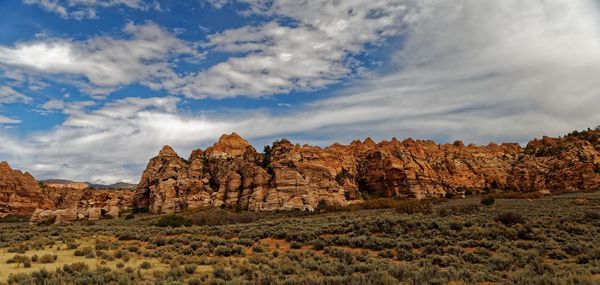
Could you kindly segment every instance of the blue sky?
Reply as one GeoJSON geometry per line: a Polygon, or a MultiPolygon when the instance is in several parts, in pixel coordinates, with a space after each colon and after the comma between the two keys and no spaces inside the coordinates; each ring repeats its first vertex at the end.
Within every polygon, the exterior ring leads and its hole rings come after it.
{"type": "Polygon", "coordinates": [[[600,44],[598,5],[594,0],[561,1],[557,0],[528,1],[358,0],[338,1],[246,0],[150,1],[128,0],[26,0],[0,2],[0,140],[0,158],[41,178],[63,178],[94,182],[137,181],[148,159],[156,154],[163,144],[170,144],[185,158],[192,149],[209,147],[222,133],[238,132],[261,150],[262,146],[285,136],[297,142],[325,146],[337,141],[347,143],[356,138],[389,139],[393,137],[433,139],[443,143],[459,139],[480,144],[503,141],[525,143],[528,139],[544,135],[558,135],[600,124],[599,104],[600,44]]]}

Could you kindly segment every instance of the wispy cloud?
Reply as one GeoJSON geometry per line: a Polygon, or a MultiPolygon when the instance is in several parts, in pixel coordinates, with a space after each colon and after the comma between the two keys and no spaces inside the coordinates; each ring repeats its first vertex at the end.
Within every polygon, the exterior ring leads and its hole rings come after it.
{"type": "Polygon", "coordinates": [[[107,8],[119,6],[146,11],[151,9],[160,10],[160,6],[158,2],[154,1],[134,0],[23,0],[23,3],[31,5],[37,5],[45,10],[56,14],[65,19],[69,19],[71,18],[79,20],[88,19],[94,19],[98,18],[97,13],[97,8],[107,8]]]}
{"type": "MultiPolygon", "coordinates": [[[[229,59],[200,72],[180,78],[167,89],[174,93],[180,93],[191,98],[201,98],[210,97],[219,98],[240,96],[259,97],[285,93],[318,89],[328,86],[353,73],[357,74],[359,66],[355,65],[354,57],[365,49],[366,44],[376,45],[384,39],[401,34],[410,14],[410,10],[407,1],[383,0],[363,1],[243,1],[250,7],[241,13],[248,15],[263,15],[271,18],[270,23],[227,30],[211,36],[206,46],[213,51],[234,54],[229,59]]],[[[227,2],[214,0],[215,7],[221,7],[227,2]]]]}
{"type": "MultiPolygon", "coordinates": [[[[13,87],[4,85],[5,86],[0,86],[0,107],[6,104],[19,103],[30,103],[32,100],[32,98],[27,96],[20,92],[16,91],[13,87]]],[[[22,123],[20,119],[7,117],[1,114],[0,115],[0,124],[15,124],[22,123]]]]}
{"type": "Polygon", "coordinates": [[[7,117],[0,115],[0,124],[16,124],[21,122],[20,120],[12,118],[7,117]]]}
{"type": "Polygon", "coordinates": [[[0,86],[0,104],[4,104],[15,103],[19,102],[26,103],[30,102],[32,99],[22,93],[15,90],[10,86],[0,86]]]}
{"type": "Polygon", "coordinates": [[[93,37],[85,41],[75,41],[67,39],[46,39],[17,44],[13,47],[0,46],[0,63],[18,68],[23,72],[42,74],[74,75],[75,79],[82,77],[87,80],[79,82],[81,89],[93,95],[102,95],[110,92],[119,86],[130,84],[135,82],[153,84],[154,81],[166,78],[176,77],[169,62],[171,58],[183,56],[190,58],[202,57],[202,54],[185,42],[177,38],[164,29],[153,23],[138,25],[131,22],[124,26],[123,31],[131,36],[127,39],[121,39],[104,36],[93,37]]]}

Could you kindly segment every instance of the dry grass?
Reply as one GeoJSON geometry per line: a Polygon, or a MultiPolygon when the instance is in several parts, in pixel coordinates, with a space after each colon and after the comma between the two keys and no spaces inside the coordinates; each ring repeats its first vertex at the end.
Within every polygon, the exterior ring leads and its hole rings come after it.
{"type": "MultiPolygon", "coordinates": [[[[16,254],[8,252],[7,249],[0,249],[0,281],[6,281],[10,274],[25,273],[29,273],[45,269],[49,271],[53,271],[66,265],[76,263],[82,263],[86,264],[91,268],[96,268],[101,266],[113,269],[117,269],[117,263],[122,262],[121,260],[108,261],[102,262],[102,260],[95,258],[91,259],[83,256],[74,256],[75,249],[69,249],[66,243],[57,242],[56,245],[40,250],[30,250],[23,254],[29,257],[36,255],[38,256],[49,255],[57,255],[57,260],[52,263],[44,263],[32,262],[31,267],[27,268],[20,264],[8,264],[5,262],[16,254]]],[[[155,270],[167,270],[168,266],[161,264],[160,260],[153,258],[145,258],[138,256],[133,256],[130,260],[125,263],[125,265],[136,269],[143,261],[151,262],[155,270]]],[[[93,247],[94,243],[97,239],[96,237],[79,241],[80,247],[90,246],[93,247]]],[[[114,237],[101,237],[100,240],[114,240],[114,237]]],[[[116,250],[109,250],[108,252],[114,253],[116,250]]],[[[147,278],[151,278],[149,272],[147,278]]]]}

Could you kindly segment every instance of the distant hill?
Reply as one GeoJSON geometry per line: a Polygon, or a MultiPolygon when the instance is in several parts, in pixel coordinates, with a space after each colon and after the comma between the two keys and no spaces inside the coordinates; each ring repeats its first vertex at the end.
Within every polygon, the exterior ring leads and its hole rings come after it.
{"type": "Polygon", "coordinates": [[[123,189],[134,190],[137,186],[137,184],[133,184],[122,182],[120,182],[108,185],[100,184],[96,184],[85,182],[78,182],[70,180],[62,179],[48,179],[44,180],[38,181],[50,187],[59,188],[64,188],[83,189],[87,188],[100,190],[107,189],[123,189]]]}
{"type": "Polygon", "coordinates": [[[108,185],[98,184],[90,184],[90,188],[95,189],[124,189],[135,190],[137,186],[137,184],[134,184],[122,182],[118,182],[118,183],[108,185]]]}
{"type": "Polygon", "coordinates": [[[61,188],[84,189],[89,187],[90,185],[89,183],[85,182],[78,182],[69,180],[61,179],[48,179],[39,181],[49,187],[60,188],[61,188]]]}

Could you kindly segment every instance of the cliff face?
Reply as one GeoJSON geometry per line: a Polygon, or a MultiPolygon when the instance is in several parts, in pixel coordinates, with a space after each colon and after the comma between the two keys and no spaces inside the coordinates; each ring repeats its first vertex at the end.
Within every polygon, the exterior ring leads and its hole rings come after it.
{"type": "Polygon", "coordinates": [[[126,190],[95,190],[80,187],[85,183],[43,183],[41,188],[31,174],[11,169],[7,162],[0,162],[0,219],[10,214],[22,216],[32,216],[32,223],[45,222],[52,222],[61,223],[80,220],[118,217],[121,212],[132,208],[134,192],[126,190]],[[74,186],[69,189],[68,185],[74,186]]]}
{"type": "Polygon", "coordinates": [[[31,218],[30,223],[65,223],[80,220],[95,220],[103,218],[114,218],[119,217],[121,212],[132,209],[133,203],[133,198],[134,192],[126,190],[96,190],[88,188],[83,189],[59,187],[58,188],[45,185],[42,192],[52,203],[57,210],[40,209],[36,209],[31,218]]]}
{"type": "Polygon", "coordinates": [[[42,192],[35,179],[28,173],[22,173],[21,171],[11,169],[8,163],[4,161],[0,163],[0,216],[5,216],[9,214],[22,215],[30,215],[38,208],[53,209],[53,205],[50,200],[45,197],[42,192]]]}
{"type": "Polygon", "coordinates": [[[96,190],[88,188],[84,189],[77,189],[44,187],[43,192],[45,196],[49,198],[57,209],[75,209],[79,212],[85,212],[90,208],[96,207],[104,209],[108,212],[108,207],[112,206],[116,206],[123,210],[131,209],[133,205],[133,198],[134,192],[126,190],[96,190]]]}
{"type": "Polygon", "coordinates": [[[440,197],[449,192],[460,193],[468,189],[476,193],[488,189],[494,189],[532,192],[573,191],[600,187],[600,131],[589,131],[584,134],[572,135],[557,139],[547,138],[531,141],[524,149],[516,144],[477,146],[466,146],[461,142],[440,145],[430,141],[408,139],[401,142],[395,139],[376,143],[369,139],[345,145],[335,144],[325,148],[295,145],[286,140],[277,141],[260,154],[245,140],[235,133],[222,136],[217,143],[204,151],[195,149],[188,160],[181,159],[170,146],[165,146],[156,158],[151,159],[139,183],[134,200],[135,207],[147,208],[154,213],[172,213],[188,208],[223,206],[246,210],[261,211],[298,209],[313,210],[321,201],[335,205],[345,205],[362,201],[363,197],[440,197]]]}
{"type": "Polygon", "coordinates": [[[545,137],[540,140],[534,140],[529,143],[515,163],[511,173],[511,179],[508,187],[517,191],[531,191],[536,190],[550,192],[557,190],[568,191],[574,191],[582,189],[592,189],[600,186],[600,131],[586,132],[586,136],[579,136],[573,135],[560,139],[545,137]]]}
{"type": "Polygon", "coordinates": [[[86,182],[78,182],[67,180],[61,180],[55,179],[53,180],[44,180],[40,181],[42,184],[48,187],[52,188],[56,188],[75,189],[82,190],[90,187],[90,184],[86,182]]]}

